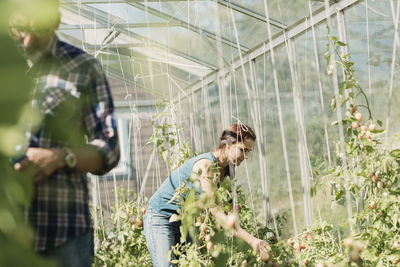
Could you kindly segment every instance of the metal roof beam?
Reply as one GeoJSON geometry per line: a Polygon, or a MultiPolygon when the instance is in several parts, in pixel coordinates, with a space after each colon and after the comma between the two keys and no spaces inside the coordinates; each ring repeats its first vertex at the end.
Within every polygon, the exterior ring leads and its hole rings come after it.
{"type": "MultiPolygon", "coordinates": [[[[215,71],[216,67],[208,63],[194,57],[188,55],[184,53],[177,51],[158,42],[150,39],[146,37],[122,28],[118,30],[118,31],[126,35],[137,39],[146,44],[157,48],[162,49],[173,55],[180,57],[195,63],[206,67],[211,69],[215,71]]],[[[119,23],[115,21],[120,18],[115,18],[111,15],[107,14],[104,12],[95,8],[88,6],[79,7],[71,6],[64,6],[65,9],[85,17],[85,18],[93,20],[93,14],[96,13],[96,19],[101,25],[105,25],[110,24],[110,30],[113,29],[111,25],[118,25],[119,23]]],[[[115,44],[116,49],[119,44],[115,44]]]]}
{"type": "Polygon", "coordinates": [[[118,30],[122,29],[131,28],[156,28],[169,27],[173,27],[180,26],[179,24],[175,23],[161,23],[155,22],[157,23],[121,23],[114,25],[113,26],[100,24],[101,25],[92,24],[88,24],[78,25],[80,24],[72,25],[68,25],[66,24],[60,25],[59,30],[71,30],[92,29],[109,29],[113,28],[118,30]]]}
{"type": "MultiPolygon", "coordinates": [[[[76,1],[66,0],[62,0],[59,2],[63,5],[68,5],[87,4],[110,4],[119,3],[138,2],[155,2],[159,3],[161,1],[159,0],[88,0],[76,1]]],[[[164,2],[175,2],[202,1],[211,1],[209,0],[161,0],[164,2]]]]}
{"type": "Polygon", "coordinates": [[[284,30],[288,28],[288,26],[276,20],[270,18],[266,18],[265,16],[253,11],[239,5],[235,4],[230,1],[222,0],[217,0],[218,4],[219,4],[226,7],[251,17],[255,19],[259,20],[265,23],[269,23],[274,26],[284,30]]]}
{"type": "Polygon", "coordinates": [[[267,40],[255,49],[240,58],[235,59],[230,65],[209,74],[205,78],[193,83],[187,88],[189,92],[183,96],[175,98],[172,102],[177,102],[198,91],[208,86],[219,78],[229,74],[232,69],[236,69],[242,65],[247,63],[261,55],[269,52],[271,47],[273,49],[280,45],[284,44],[287,39],[296,37],[312,27],[326,20],[328,16],[336,15],[336,12],[343,10],[361,1],[362,0],[343,0],[331,6],[326,11],[324,7],[316,14],[314,15],[311,23],[310,18],[300,23],[295,23],[293,27],[289,29],[284,33],[277,36],[271,40],[267,40]]]}
{"type": "MultiPolygon", "coordinates": [[[[135,63],[140,62],[144,63],[153,62],[163,64],[169,64],[165,60],[159,59],[150,59],[139,51],[132,52],[137,55],[128,56],[118,52],[119,46],[118,48],[112,47],[108,47],[107,52],[119,59],[102,59],[103,64],[107,65],[106,69],[110,70],[111,69],[113,70],[112,74],[115,75],[112,77],[122,80],[125,76],[125,80],[129,85],[134,85],[140,89],[147,90],[151,89],[144,87],[144,85],[136,82],[131,74],[125,72],[123,77],[122,73],[120,68],[115,68],[109,64],[118,64],[123,63],[130,62],[134,61],[135,63]]],[[[81,44],[81,40],[75,38],[63,33],[60,34],[65,38],[68,38],[71,43],[76,44],[81,44]]],[[[93,45],[85,43],[85,48],[94,52],[98,50],[98,46],[93,45]]],[[[156,68],[154,69],[160,73],[162,73],[161,69],[156,68]]],[[[184,81],[178,77],[173,77],[177,80],[184,81]]],[[[173,64],[170,68],[177,68],[173,64]]]]}
{"type": "MultiPolygon", "coordinates": [[[[238,47],[238,44],[232,41],[221,36],[221,37],[216,36],[215,34],[211,32],[184,21],[178,19],[170,15],[140,3],[136,2],[127,2],[127,4],[144,11],[148,13],[171,22],[179,24],[182,27],[199,34],[201,36],[205,35],[206,36],[211,39],[224,43],[226,45],[236,48],[238,47]]],[[[242,52],[246,52],[250,50],[249,49],[243,45],[239,44],[240,49],[242,52]]]]}

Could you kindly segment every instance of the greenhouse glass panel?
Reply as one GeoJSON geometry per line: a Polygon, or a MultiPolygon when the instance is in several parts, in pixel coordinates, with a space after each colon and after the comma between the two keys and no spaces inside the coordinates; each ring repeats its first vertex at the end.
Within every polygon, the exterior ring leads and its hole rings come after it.
{"type": "Polygon", "coordinates": [[[110,3],[108,4],[93,4],[87,5],[94,8],[93,15],[96,16],[96,9],[103,12],[107,14],[111,14],[116,17],[120,19],[124,23],[149,23],[150,27],[150,23],[161,22],[168,22],[161,18],[148,13],[142,10],[138,9],[127,3],[110,3]]]}
{"type": "Polygon", "coordinates": [[[311,3],[311,8],[313,12],[320,8],[325,7],[323,1],[296,0],[290,0],[286,1],[278,0],[259,1],[245,0],[232,0],[231,2],[243,7],[247,9],[262,15],[265,15],[265,3],[267,3],[269,11],[270,17],[276,21],[286,25],[291,25],[304,18],[305,17],[309,16],[309,3],[311,3]]]}
{"type": "MultiPolygon", "coordinates": [[[[270,53],[260,56],[256,61],[257,77],[262,77],[260,85],[265,99],[263,106],[264,107],[262,119],[264,142],[265,159],[268,181],[268,185],[270,188],[270,205],[272,210],[272,214],[280,214],[290,220],[287,225],[284,231],[288,234],[293,232],[293,222],[291,212],[291,204],[289,198],[289,190],[287,177],[285,167],[284,149],[282,145],[282,140],[281,129],[279,109],[275,87],[275,82],[272,73],[273,67],[270,53]]],[[[267,191],[260,186],[253,189],[257,191],[256,196],[262,195],[262,190],[267,191]]],[[[258,207],[258,211],[262,210],[261,201],[254,201],[258,207]]],[[[261,184],[261,181],[257,183],[261,184]]]]}
{"type": "MultiPolygon", "coordinates": [[[[396,50],[394,44],[395,36],[393,14],[393,9],[388,1],[369,1],[361,5],[355,6],[346,11],[347,24],[349,40],[349,48],[351,51],[351,57],[355,62],[356,76],[360,81],[363,89],[367,95],[371,106],[371,110],[375,117],[374,119],[380,119],[386,126],[389,104],[389,96],[390,88],[392,88],[392,99],[390,99],[390,125],[389,134],[397,132],[400,128],[397,118],[399,114],[399,97],[399,70],[398,66],[400,61],[398,43],[396,50]],[[392,63],[395,67],[392,70],[392,63]]],[[[362,99],[361,94],[358,98],[362,99]]]]}
{"type": "MultiPolygon", "coordinates": [[[[197,61],[201,61],[207,66],[218,66],[217,58],[215,54],[215,51],[211,45],[207,42],[203,40],[201,36],[186,29],[181,27],[158,28],[153,28],[145,29],[147,28],[139,29],[129,29],[130,32],[142,36],[147,39],[154,41],[172,49],[181,52],[182,54],[186,54],[189,58],[193,58],[197,61]]],[[[165,53],[167,53],[169,49],[165,48],[165,53]]]]}
{"type": "MultiPolygon", "coordinates": [[[[232,48],[242,47],[247,50],[251,48],[265,40],[267,36],[265,29],[265,21],[261,21],[252,17],[229,8],[224,4],[219,3],[224,1],[219,1],[218,3],[211,1],[196,1],[192,2],[166,2],[154,3],[148,2],[147,5],[170,16],[186,23],[189,28],[192,26],[205,30],[203,34],[208,36],[209,39],[220,38],[224,38],[223,44],[229,43],[232,48]],[[204,17],[208,17],[205,21],[204,17]]],[[[238,51],[233,50],[231,53],[234,57],[238,56],[238,51]]],[[[274,27],[273,33],[279,32],[279,28],[274,27]]],[[[226,54],[227,58],[229,60],[230,54],[226,54]]]]}
{"type": "MultiPolygon", "coordinates": [[[[301,111],[303,115],[306,141],[306,153],[303,152],[303,158],[306,162],[300,161],[301,167],[308,171],[309,182],[315,185],[318,178],[312,170],[320,170],[332,164],[336,161],[336,155],[337,151],[334,144],[338,141],[338,135],[337,126],[332,126],[332,122],[336,120],[336,114],[331,109],[331,101],[334,95],[332,81],[326,70],[326,60],[324,56],[327,48],[327,31],[326,24],[317,25],[314,30],[310,30],[295,39],[295,52],[298,77],[299,81],[298,85],[301,99],[300,103],[301,111]],[[324,86],[323,80],[329,77],[326,83],[330,82],[330,86],[324,86]]],[[[319,220],[320,216],[341,224],[346,222],[345,210],[342,206],[332,209],[331,205],[332,199],[326,197],[326,194],[331,194],[331,188],[327,187],[322,189],[324,193],[317,193],[313,195],[312,202],[312,214],[314,222],[319,220]]]]}

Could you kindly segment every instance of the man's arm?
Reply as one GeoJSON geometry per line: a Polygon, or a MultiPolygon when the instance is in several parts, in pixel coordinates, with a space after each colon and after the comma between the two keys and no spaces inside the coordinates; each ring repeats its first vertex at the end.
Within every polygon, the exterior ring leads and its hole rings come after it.
{"type": "MultiPolygon", "coordinates": [[[[32,172],[35,182],[40,182],[44,180],[56,170],[66,167],[65,159],[66,153],[66,149],[56,148],[49,149],[43,148],[29,148],[26,152],[26,158],[15,164],[14,167],[17,170],[28,170],[32,172]]],[[[103,165],[103,159],[97,151],[88,147],[71,149],[76,156],[77,162],[75,169],[82,172],[95,172],[100,170],[103,165]]]]}
{"type": "MultiPolygon", "coordinates": [[[[103,72],[100,64],[95,60],[91,60],[86,64],[90,69],[89,74],[90,78],[87,87],[87,93],[89,96],[83,111],[83,120],[87,135],[88,140],[88,144],[77,147],[69,147],[76,157],[77,162],[74,169],[83,172],[89,172],[100,175],[104,174],[116,166],[119,160],[119,147],[116,123],[114,116],[114,108],[109,86],[103,72]]],[[[26,170],[31,172],[37,182],[42,181],[52,174],[55,170],[66,167],[65,161],[66,151],[64,148],[29,148],[26,152],[26,158],[15,164],[14,167],[17,170],[26,170]]],[[[68,131],[68,125],[65,130],[68,131]]]]}

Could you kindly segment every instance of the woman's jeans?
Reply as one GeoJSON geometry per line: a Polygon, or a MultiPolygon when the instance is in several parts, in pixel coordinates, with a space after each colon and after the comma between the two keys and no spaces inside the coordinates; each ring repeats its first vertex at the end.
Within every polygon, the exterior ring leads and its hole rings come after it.
{"type": "MultiPolygon", "coordinates": [[[[149,250],[153,263],[154,267],[171,267],[176,265],[169,262],[168,257],[168,253],[171,249],[173,245],[174,247],[180,240],[180,222],[169,222],[169,216],[157,213],[151,206],[148,206],[146,213],[144,217],[144,233],[146,238],[147,246],[149,250]]],[[[175,255],[171,252],[171,260],[175,259],[175,255]]]]}

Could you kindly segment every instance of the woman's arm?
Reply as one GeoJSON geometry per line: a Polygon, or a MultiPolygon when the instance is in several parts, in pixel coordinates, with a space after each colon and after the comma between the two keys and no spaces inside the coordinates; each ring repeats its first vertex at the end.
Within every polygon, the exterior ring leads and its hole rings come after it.
{"type": "MultiPolygon", "coordinates": [[[[242,239],[258,253],[263,261],[267,262],[269,260],[270,256],[269,252],[271,249],[268,243],[253,236],[246,231],[240,227],[240,223],[238,217],[235,213],[229,213],[227,216],[220,207],[210,208],[211,213],[218,223],[226,230],[232,230],[234,236],[242,239]]],[[[212,200],[214,197],[213,190],[213,186],[212,178],[215,174],[212,167],[212,162],[209,160],[201,160],[194,164],[193,172],[201,173],[199,178],[201,183],[202,191],[205,192],[212,200]]]]}
{"type": "MultiPolygon", "coordinates": [[[[214,199],[213,187],[215,186],[212,181],[215,174],[214,169],[212,165],[212,161],[206,159],[202,159],[195,163],[193,167],[193,173],[200,173],[199,178],[201,185],[202,191],[207,194],[210,199],[214,199]]],[[[225,229],[233,229],[235,225],[227,225],[228,216],[224,213],[220,207],[216,207],[209,210],[218,223],[225,229]]]]}
{"type": "Polygon", "coordinates": [[[268,244],[268,243],[263,240],[257,238],[253,236],[240,227],[240,225],[235,229],[234,234],[234,236],[241,238],[243,240],[251,246],[255,251],[261,255],[263,253],[269,252],[271,249],[271,248],[268,244]]]}

